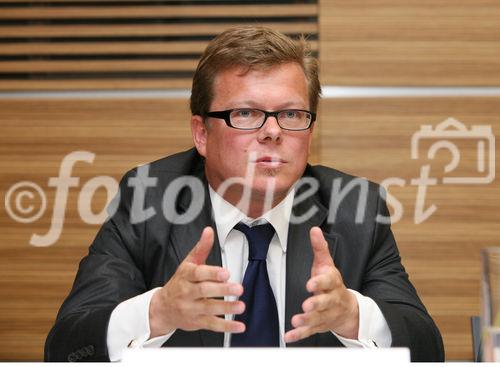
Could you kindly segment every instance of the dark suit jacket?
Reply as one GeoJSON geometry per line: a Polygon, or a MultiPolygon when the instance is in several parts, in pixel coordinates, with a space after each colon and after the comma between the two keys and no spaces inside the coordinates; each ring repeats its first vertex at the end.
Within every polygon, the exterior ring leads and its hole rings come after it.
{"type": "MultiPolygon", "coordinates": [[[[197,242],[203,228],[208,225],[215,227],[204,172],[204,160],[193,149],[154,162],[150,165],[149,176],[158,178],[157,186],[145,189],[145,209],[152,206],[158,214],[147,220],[132,225],[129,219],[133,200],[133,190],[127,183],[129,178],[137,175],[136,169],[127,173],[120,183],[120,197],[116,213],[102,226],[89,250],[89,254],[81,261],[72,290],[60,309],[55,323],[47,338],[45,349],[45,361],[83,360],[88,361],[108,360],[106,341],[108,321],[113,310],[119,303],[155,287],[163,286],[175,272],[177,267],[197,242]],[[184,225],[174,224],[166,220],[162,210],[163,193],[173,179],[186,175],[198,177],[204,182],[205,198],[203,209],[193,222],[184,225]]],[[[315,213],[308,221],[300,225],[290,223],[286,261],[286,283],[285,330],[291,330],[291,316],[301,312],[301,304],[309,295],[305,288],[310,272],[313,256],[308,232],[312,226],[321,226],[336,266],[340,270],[346,286],[372,298],[379,306],[386,319],[392,334],[392,345],[410,347],[412,361],[442,361],[445,355],[439,331],[420,300],[403,267],[390,226],[376,223],[375,218],[378,214],[388,216],[388,211],[384,200],[380,197],[378,185],[366,182],[368,190],[364,222],[357,224],[355,218],[360,190],[352,190],[340,203],[333,223],[328,218],[333,180],[340,180],[343,187],[355,178],[327,167],[308,165],[304,173],[304,177],[313,177],[319,181],[320,189],[313,195],[293,206],[293,213],[298,216],[314,208],[315,213]]],[[[163,346],[223,346],[223,334],[204,330],[192,332],[178,330],[163,346]]],[[[344,346],[331,332],[317,334],[288,346],[344,346]]],[[[191,190],[181,190],[174,205],[180,215],[188,209],[192,199],[191,190]]],[[[221,266],[220,247],[217,238],[206,263],[221,266]]]]}

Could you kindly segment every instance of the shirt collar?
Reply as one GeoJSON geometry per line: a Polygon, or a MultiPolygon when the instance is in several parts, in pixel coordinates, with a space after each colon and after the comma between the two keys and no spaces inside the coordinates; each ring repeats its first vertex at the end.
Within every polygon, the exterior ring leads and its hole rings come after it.
{"type": "Polygon", "coordinates": [[[224,249],[225,244],[227,237],[236,224],[240,221],[250,226],[260,224],[265,221],[269,222],[274,228],[283,251],[286,252],[287,248],[288,230],[295,191],[293,187],[285,198],[277,205],[258,218],[253,219],[248,217],[242,212],[223,198],[209,185],[209,192],[211,201],[221,249],[224,249]]]}

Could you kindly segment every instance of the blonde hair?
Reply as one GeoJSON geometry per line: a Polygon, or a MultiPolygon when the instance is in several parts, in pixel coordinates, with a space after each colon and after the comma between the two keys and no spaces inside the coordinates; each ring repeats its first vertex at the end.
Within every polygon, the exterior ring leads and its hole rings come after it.
{"type": "Polygon", "coordinates": [[[308,85],[309,108],[312,112],[316,112],[318,103],[321,93],[321,88],[318,75],[318,62],[311,54],[310,48],[304,37],[294,40],[283,34],[266,27],[254,26],[244,26],[230,29],[225,31],[210,41],[199,62],[193,78],[190,106],[192,114],[204,116],[209,111],[213,96],[213,85],[215,77],[219,72],[235,67],[242,67],[250,69],[265,69],[285,63],[294,62],[300,65],[304,71],[308,85]]]}

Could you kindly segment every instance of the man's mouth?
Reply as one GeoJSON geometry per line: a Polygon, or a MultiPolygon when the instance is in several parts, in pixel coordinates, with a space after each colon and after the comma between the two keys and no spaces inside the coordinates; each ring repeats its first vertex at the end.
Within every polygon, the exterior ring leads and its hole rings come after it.
{"type": "Polygon", "coordinates": [[[259,165],[269,167],[279,167],[287,162],[283,159],[279,157],[267,156],[264,156],[257,158],[254,162],[259,165]]]}

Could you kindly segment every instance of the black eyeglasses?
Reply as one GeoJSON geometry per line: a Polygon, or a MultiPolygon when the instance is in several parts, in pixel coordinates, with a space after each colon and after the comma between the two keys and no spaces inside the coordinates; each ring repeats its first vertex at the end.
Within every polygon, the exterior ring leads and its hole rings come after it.
{"type": "Polygon", "coordinates": [[[238,108],[229,110],[208,112],[205,116],[209,117],[223,119],[229,127],[242,130],[255,130],[261,128],[265,123],[270,115],[271,116],[275,117],[279,126],[285,130],[299,131],[309,129],[311,125],[316,119],[316,114],[306,110],[294,109],[290,109],[273,112],[250,108],[238,108]]]}

